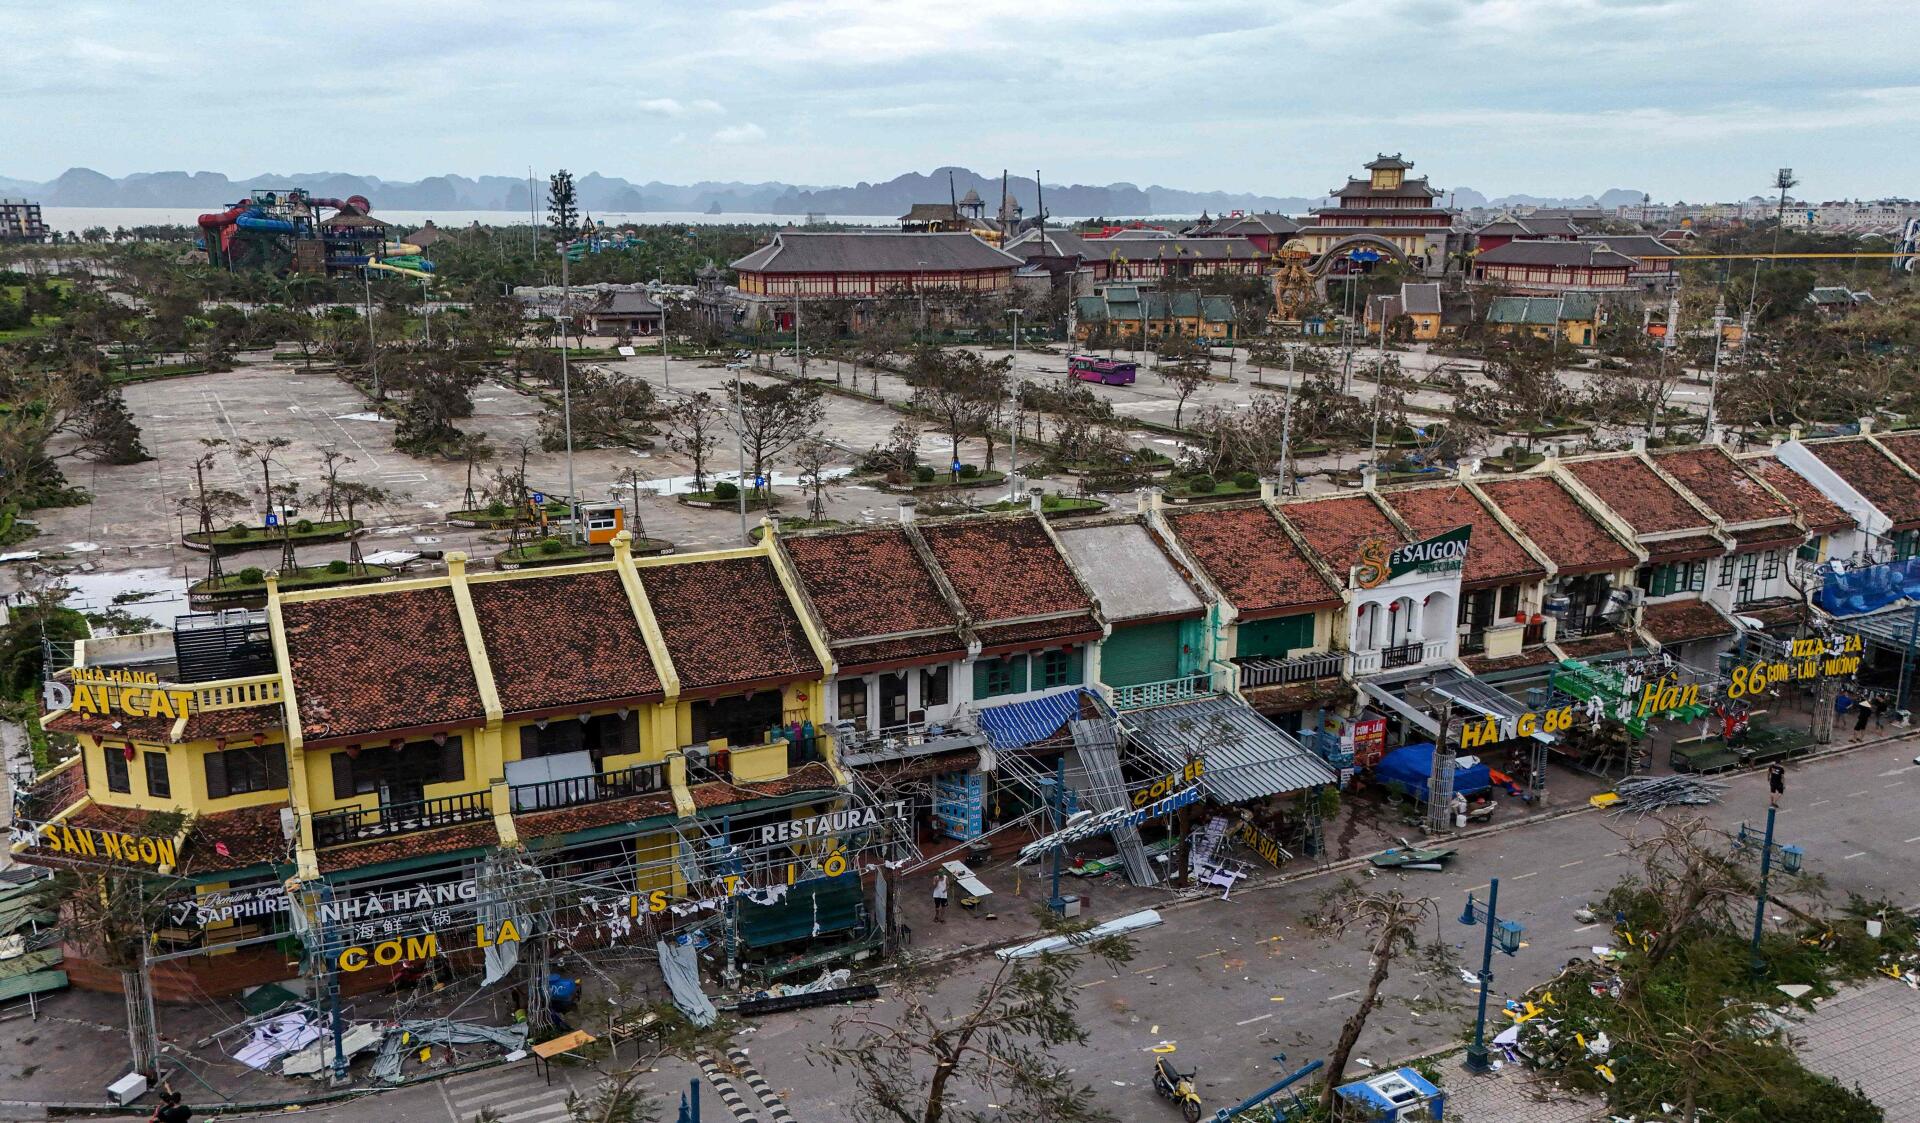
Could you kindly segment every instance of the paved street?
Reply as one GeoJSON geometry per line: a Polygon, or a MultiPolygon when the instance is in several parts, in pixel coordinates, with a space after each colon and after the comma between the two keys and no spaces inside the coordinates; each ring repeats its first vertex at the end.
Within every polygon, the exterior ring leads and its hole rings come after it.
{"type": "MultiPolygon", "coordinates": [[[[1145,1084],[1152,1046],[1172,1041],[1180,1064],[1199,1068],[1199,1086],[1210,1108],[1231,1102],[1272,1080],[1274,1054],[1285,1052],[1291,1065],[1325,1053],[1357,998],[1367,967],[1353,940],[1335,948],[1315,938],[1303,925],[1317,895],[1347,875],[1325,875],[1267,890],[1170,908],[1166,923],[1140,937],[1138,959],[1117,973],[1087,967],[1079,983],[1090,1044],[1059,1055],[1121,1118],[1158,1120],[1162,1111],[1145,1084]]],[[[1501,877],[1500,913],[1527,925],[1526,945],[1516,957],[1495,964],[1497,992],[1523,991],[1609,938],[1605,921],[1583,925],[1573,914],[1629,871],[1625,848],[1636,821],[1585,812],[1467,840],[1447,872],[1382,875],[1371,884],[1434,897],[1439,917],[1434,933],[1467,954],[1473,933],[1457,924],[1465,892],[1501,877]]],[[[1825,875],[1836,900],[1851,891],[1912,901],[1911,871],[1920,851],[1920,776],[1911,741],[1870,746],[1851,753],[1791,767],[1777,830],[1781,840],[1806,848],[1808,870],[1825,875]]],[[[845,1116],[845,1082],[806,1061],[808,1046],[823,1039],[838,1011],[816,1010],[761,1019],[737,1040],[798,1120],[831,1120],[845,1116]]],[[[1355,1055],[1381,1065],[1456,1042],[1471,1013],[1472,991],[1456,973],[1437,981],[1400,973],[1388,983],[1394,1001],[1374,1015],[1355,1055]]],[[[472,1099],[460,1088],[500,1083],[487,1102],[541,1103],[536,1077],[524,1065],[486,1078],[468,1075],[448,1084],[446,1099],[433,1085],[307,1113],[347,1123],[397,1118],[468,1123],[472,1099]]],[[[1723,827],[1765,815],[1764,777],[1756,773],[1732,777],[1725,802],[1707,811],[1723,827]]],[[[939,1000],[958,1006],[992,967],[990,962],[959,965],[936,986],[939,1000]]],[[[647,1079],[674,1100],[698,1068],[669,1061],[647,1079]]],[[[742,1101],[757,1119],[775,1118],[743,1084],[742,1101]]],[[[709,1085],[708,1111],[723,1110],[709,1085]]],[[[884,990],[877,1009],[898,1003],[884,990]]],[[[1483,1118],[1535,1119],[1531,1113],[1483,1118]]]]}

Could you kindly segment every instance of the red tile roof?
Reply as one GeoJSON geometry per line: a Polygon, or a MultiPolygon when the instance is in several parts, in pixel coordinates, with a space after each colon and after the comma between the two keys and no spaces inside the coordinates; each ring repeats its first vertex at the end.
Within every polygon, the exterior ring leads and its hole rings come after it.
{"type": "Polygon", "coordinates": [[[133,717],[123,714],[107,714],[87,713],[69,710],[58,717],[43,723],[48,731],[72,735],[85,734],[99,739],[116,741],[129,740],[162,744],[169,743],[175,719],[164,717],[133,717]]]}
{"type": "Polygon", "coordinates": [[[445,586],[282,604],[290,671],[305,739],[309,742],[353,737],[382,731],[483,722],[485,714],[452,592],[445,586]]]}
{"type": "Polygon", "coordinates": [[[1615,512],[1639,535],[1705,528],[1709,525],[1707,518],[1692,507],[1677,491],[1633,454],[1613,456],[1567,463],[1566,469],[1593,494],[1615,512]]]}
{"type": "Polygon", "coordinates": [[[1909,468],[1920,471],[1920,432],[1909,431],[1905,432],[1876,435],[1876,440],[1909,468]]]}
{"type": "Polygon", "coordinates": [[[674,815],[676,810],[671,793],[660,792],[564,808],[515,815],[516,832],[525,839],[553,837],[617,823],[636,823],[647,819],[674,815]]]}
{"type": "Polygon", "coordinates": [[[1554,564],[1561,573],[1576,574],[1631,568],[1635,563],[1633,555],[1555,479],[1546,476],[1484,481],[1479,486],[1554,564]]]}
{"type": "Polygon", "coordinates": [[[322,873],[365,867],[413,857],[419,857],[499,845],[499,837],[492,818],[453,827],[395,836],[357,844],[320,850],[316,856],[322,873]]]}
{"type": "Polygon", "coordinates": [[[1100,638],[1102,629],[1092,615],[1082,615],[976,629],[983,654],[996,653],[1015,648],[1031,648],[1088,642],[1100,638]]]}
{"type": "Polygon", "coordinates": [[[1494,657],[1482,653],[1463,658],[1462,662],[1472,674],[1481,675],[1503,671],[1537,666],[1558,661],[1552,652],[1543,645],[1525,649],[1514,655],[1494,657]]]}
{"type": "Polygon", "coordinates": [[[1721,555],[1727,552],[1719,540],[1711,535],[1702,534],[1642,543],[1649,555],[1649,564],[1661,564],[1674,562],[1699,560],[1721,555]]]}
{"type": "Polygon", "coordinates": [[[981,764],[980,750],[975,749],[962,749],[903,760],[885,761],[859,767],[859,773],[871,784],[876,786],[928,779],[945,773],[974,770],[981,764]]]}
{"type": "Polygon", "coordinates": [[[1829,498],[1804,477],[1785,464],[1770,457],[1758,457],[1743,462],[1763,478],[1787,499],[1814,533],[1831,534],[1854,529],[1856,525],[1854,518],[1829,498]]]}
{"type": "Polygon", "coordinates": [[[1664,646],[1732,634],[1735,627],[1711,606],[1699,600],[1686,599],[1647,605],[1643,611],[1642,628],[1664,646]]]}
{"type": "Polygon", "coordinates": [[[1620,633],[1603,634],[1563,643],[1555,643],[1569,658],[1582,659],[1624,651],[1638,644],[1637,638],[1620,633]]]}
{"type": "Polygon", "coordinates": [[[1797,547],[1805,541],[1807,535],[1793,524],[1773,524],[1764,526],[1733,531],[1732,535],[1736,541],[1738,552],[1750,552],[1756,550],[1786,547],[1797,547]]]}
{"type": "Polygon", "coordinates": [[[1337,676],[1315,680],[1249,688],[1242,690],[1250,706],[1265,716],[1297,712],[1311,706],[1316,707],[1338,700],[1351,700],[1354,695],[1354,687],[1337,676]]]}
{"type": "Polygon", "coordinates": [[[282,834],[280,813],[286,804],[268,804],[196,817],[178,874],[189,875],[233,871],[261,863],[291,863],[290,845],[282,834]]]}
{"type": "Polygon", "coordinates": [[[1423,536],[1431,537],[1465,524],[1473,527],[1462,581],[1467,587],[1543,579],[1546,571],[1462,483],[1388,491],[1381,493],[1397,514],[1423,536]]]}
{"type": "Polygon", "coordinates": [[[277,704],[200,712],[189,715],[180,738],[181,742],[249,740],[257,734],[264,734],[277,741],[285,723],[283,708],[277,704]]]}
{"type": "Polygon", "coordinates": [[[783,537],[781,541],[793,563],[805,593],[814,606],[829,636],[836,640],[850,640],[932,629],[955,629],[958,619],[940,592],[934,578],[903,528],[895,526],[861,530],[783,537]]]}
{"type": "Polygon", "coordinates": [[[1736,611],[1739,616],[1757,619],[1769,627],[1801,622],[1806,610],[1799,598],[1782,596],[1741,605],[1736,611]]]}
{"type": "Polygon", "coordinates": [[[1920,525],[1920,486],[1902,470],[1902,466],[1862,437],[1840,441],[1809,443],[1806,447],[1820,460],[1893,521],[1894,529],[1910,529],[1920,525]]]}
{"type": "Polygon", "coordinates": [[[644,567],[640,574],[684,693],[821,675],[823,671],[769,557],[750,556],[644,567]]]}
{"type": "Polygon", "coordinates": [[[662,686],[632,606],[618,574],[610,570],[470,583],[469,590],[494,680],[504,711],[515,713],[662,696],[662,686]]]}
{"type": "Polygon", "coordinates": [[[833,648],[833,655],[841,671],[857,673],[864,670],[877,670],[883,667],[952,661],[963,658],[966,653],[966,644],[955,630],[928,635],[847,645],[833,648]]]}
{"type": "Polygon", "coordinates": [[[1062,611],[1089,611],[1093,606],[1036,515],[1015,517],[966,518],[921,524],[920,533],[975,624],[985,624],[1062,611]]]}
{"type": "Polygon", "coordinates": [[[1319,573],[1265,506],[1219,507],[1167,515],[1168,523],[1183,549],[1244,618],[1254,618],[1339,603],[1339,592],[1319,573]]]}
{"type": "Polygon", "coordinates": [[[1368,496],[1357,495],[1287,504],[1280,508],[1282,514],[1302,535],[1309,545],[1336,574],[1344,577],[1358,563],[1361,544],[1379,538],[1394,547],[1409,541],[1368,496]]]}
{"type": "Polygon", "coordinates": [[[831,772],[824,763],[811,762],[791,771],[785,778],[753,782],[711,781],[692,786],[689,792],[698,808],[704,809],[809,792],[833,792],[838,790],[831,772]]]}
{"type": "Polygon", "coordinates": [[[1768,491],[1751,472],[1719,446],[1705,446],[1694,449],[1658,454],[1655,462],[1701,500],[1723,520],[1730,523],[1791,518],[1792,510],[1768,491]]]}

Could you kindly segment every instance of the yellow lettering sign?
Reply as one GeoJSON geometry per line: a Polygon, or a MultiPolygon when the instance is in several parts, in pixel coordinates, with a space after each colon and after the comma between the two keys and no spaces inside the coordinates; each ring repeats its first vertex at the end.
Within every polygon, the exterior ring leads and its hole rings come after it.
{"type": "Polygon", "coordinates": [[[89,827],[75,827],[65,824],[43,824],[36,830],[40,846],[52,852],[88,858],[105,858],[112,861],[155,867],[171,867],[177,863],[177,853],[173,839],[111,832],[89,827]]]}
{"type": "Polygon", "coordinates": [[[186,690],[169,690],[135,683],[82,680],[72,683],[69,707],[74,712],[103,715],[120,714],[133,717],[155,717],[178,718],[192,713],[193,692],[186,690]]]}
{"type": "Polygon", "coordinates": [[[1161,778],[1148,787],[1137,792],[1133,796],[1132,803],[1135,808],[1142,807],[1171,793],[1176,789],[1190,784],[1205,774],[1204,760],[1194,760],[1186,765],[1180,772],[1170,774],[1161,778]]]}
{"type": "Polygon", "coordinates": [[[346,972],[357,972],[366,968],[370,963],[382,966],[391,966],[403,960],[415,960],[437,956],[439,952],[436,933],[427,934],[380,942],[371,947],[353,946],[343,949],[336,960],[339,969],[346,972]]]}

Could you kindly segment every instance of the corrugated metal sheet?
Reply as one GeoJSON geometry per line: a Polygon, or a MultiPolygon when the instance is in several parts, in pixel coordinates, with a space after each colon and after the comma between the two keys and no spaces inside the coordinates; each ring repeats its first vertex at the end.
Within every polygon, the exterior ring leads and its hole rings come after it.
{"type": "Polygon", "coordinates": [[[1128,713],[1123,721],[1135,741],[1151,750],[1171,771],[1183,768],[1190,759],[1202,759],[1206,765],[1201,788],[1213,802],[1230,804],[1337,783],[1337,776],[1320,758],[1244,703],[1229,698],[1213,698],[1128,713]]]}
{"type": "Polygon", "coordinates": [[[986,731],[994,747],[999,750],[1016,749],[1045,740],[1061,730],[1062,726],[1081,716],[1081,697],[1092,697],[1098,705],[1098,697],[1083,687],[1072,687],[1056,693],[1020,702],[978,708],[975,715],[980,728],[986,731]]]}

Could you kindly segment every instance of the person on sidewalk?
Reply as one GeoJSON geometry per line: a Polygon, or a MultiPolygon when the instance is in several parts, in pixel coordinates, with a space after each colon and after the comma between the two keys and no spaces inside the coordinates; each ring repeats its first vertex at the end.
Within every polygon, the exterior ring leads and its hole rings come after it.
{"type": "Polygon", "coordinates": [[[949,877],[944,871],[937,875],[932,891],[935,923],[944,923],[945,911],[948,903],[949,889],[949,877]]]}
{"type": "Polygon", "coordinates": [[[1854,731],[1856,735],[1865,732],[1875,709],[1875,697],[1871,694],[1867,694],[1860,699],[1855,708],[1857,713],[1854,731]]]}
{"type": "Polygon", "coordinates": [[[191,1108],[183,1103],[181,1095],[171,1089],[169,1084],[163,1083],[159,1104],[150,1118],[150,1123],[188,1123],[193,1113],[191,1108]]]}
{"type": "Polygon", "coordinates": [[[1767,772],[1769,792],[1770,807],[1777,808],[1784,793],[1784,781],[1785,771],[1783,765],[1776,762],[1769,765],[1767,772]]]}

